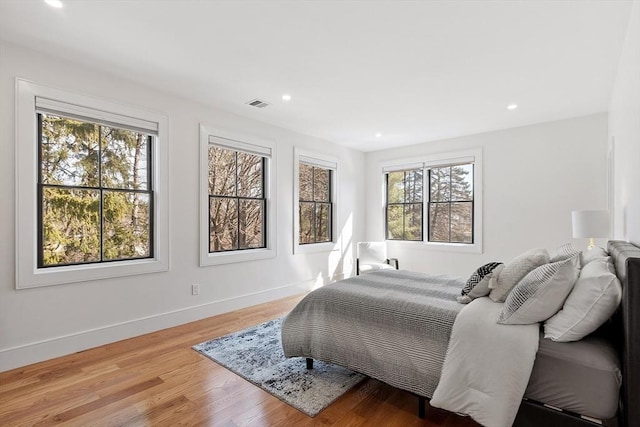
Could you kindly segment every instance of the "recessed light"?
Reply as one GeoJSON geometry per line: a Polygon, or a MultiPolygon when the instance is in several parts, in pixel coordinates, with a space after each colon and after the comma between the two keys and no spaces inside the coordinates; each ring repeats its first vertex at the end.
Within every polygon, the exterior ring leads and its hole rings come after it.
{"type": "Polygon", "coordinates": [[[291,95],[287,94],[283,94],[285,95],[282,95],[282,99],[285,101],[287,101],[291,100],[291,95]]]}
{"type": "Polygon", "coordinates": [[[379,131],[375,136],[378,138],[382,137],[382,135],[379,131]]]}
{"type": "Polygon", "coordinates": [[[56,8],[61,8],[63,7],[63,3],[59,0],[43,0],[50,6],[56,8]]]}
{"type": "Polygon", "coordinates": [[[511,104],[507,106],[507,109],[510,110],[514,110],[518,108],[518,105],[516,104],[511,104]]]}

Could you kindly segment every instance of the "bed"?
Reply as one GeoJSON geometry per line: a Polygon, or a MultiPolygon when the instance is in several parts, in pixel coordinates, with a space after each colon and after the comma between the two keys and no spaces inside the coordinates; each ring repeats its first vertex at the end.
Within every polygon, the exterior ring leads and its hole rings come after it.
{"type": "MultiPolygon", "coordinates": [[[[423,275],[404,271],[387,271],[349,279],[316,290],[303,299],[283,321],[282,338],[286,357],[307,357],[307,367],[311,368],[313,359],[341,365],[415,394],[418,398],[420,415],[424,417],[424,400],[432,397],[438,385],[453,326],[463,307],[456,300],[465,281],[445,276],[431,276],[426,283],[423,275]]],[[[618,310],[599,330],[578,341],[566,343],[553,342],[541,336],[536,342],[532,371],[526,373],[528,382],[513,425],[524,427],[544,425],[571,426],[605,425],[610,426],[640,426],[640,407],[630,404],[640,396],[640,317],[637,309],[640,305],[640,249],[626,242],[610,241],[607,248],[622,286],[622,300],[618,310]]]]}

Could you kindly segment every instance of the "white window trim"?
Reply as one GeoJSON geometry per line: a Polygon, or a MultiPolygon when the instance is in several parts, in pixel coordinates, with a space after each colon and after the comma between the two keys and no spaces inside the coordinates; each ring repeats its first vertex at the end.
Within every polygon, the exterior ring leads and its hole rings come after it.
{"type": "Polygon", "coordinates": [[[16,288],[21,289],[95,280],[165,271],[169,271],[169,217],[168,120],[165,115],[119,104],[105,100],[42,85],[18,78],[16,82],[16,278],[16,288]],[[36,97],[53,100],[115,115],[157,124],[157,135],[154,139],[154,166],[153,170],[154,194],[154,259],[128,260],[94,264],[38,268],[37,261],[37,178],[38,174],[37,155],[37,140],[36,97]]]}
{"type": "Polygon", "coordinates": [[[338,226],[339,222],[337,205],[338,197],[338,175],[339,163],[337,158],[325,154],[309,151],[295,147],[294,148],[293,203],[293,248],[294,254],[303,254],[336,251],[340,249],[337,245],[338,226]],[[308,244],[300,244],[299,237],[299,167],[300,161],[326,168],[332,170],[331,189],[332,215],[332,241],[328,242],[308,244]]]}
{"type": "Polygon", "coordinates": [[[437,165],[454,164],[458,162],[468,162],[473,160],[474,166],[474,244],[435,242],[428,242],[427,218],[428,200],[428,173],[423,174],[423,241],[387,240],[387,242],[394,244],[411,245],[417,248],[423,248],[431,250],[471,253],[483,253],[483,247],[483,152],[481,148],[472,149],[439,153],[405,159],[396,160],[380,163],[380,168],[382,179],[382,206],[381,210],[382,216],[382,234],[386,241],[386,217],[385,213],[386,205],[386,189],[385,174],[392,171],[421,168],[427,171],[429,167],[433,167],[437,165]]]}
{"type": "Polygon", "coordinates": [[[214,128],[204,124],[200,124],[200,258],[200,267],[252,261],[276,257],[276,238],[277,234],[276,225],[276,190],[277,186],[276,177],[276,143],[269,140],[214,128]],[[266,232],[267,236],[265,248],[261,248],[237,251],[209,253],[209,203],[208,180],[208,150],[211,140],[227,147],[247,151],[249,147],[255,147],[263,153],[271,152],[266,161],[265,176],[265,185],[266,213],[267,217],[266,232]]]}

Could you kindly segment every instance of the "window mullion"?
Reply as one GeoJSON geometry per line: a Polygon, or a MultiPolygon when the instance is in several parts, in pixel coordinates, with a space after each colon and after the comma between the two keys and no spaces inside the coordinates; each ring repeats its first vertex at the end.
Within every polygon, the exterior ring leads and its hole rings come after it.
{"type": "Polygon", "coordinates": [[[334,228],[333,219],[333,195],[332,191],[333,183],[333,172],[330,170],[328,170],[328,186],[327,190],[328,196],[328,205],[329,209],[327,214],[327,218],[328,222],[327,224],[329,241],[333,241],[333,226],[334,228]]]}
{"type": "Polygon", "coordinates": [[[211,200],[215,197],[210,194],[209,193],[207,200],[208,221],[208,241],[207,245],[208,249],[208,252],[211,252],[211,222],[211,200]]]}
{"type": "Polygon", "coordinates": [[[98,128],[98,175],[97,179],[99,190],[99,239],[100,261],[104,261],[103,238],[104,228],[104,196],[102,178],[102,126],[96,125],[98,128]]]}
{"type": "MultiPolygon", "coordinates": [[[[431,241],[431,202],[432,204],[431,197],[431,178],[432,170],[428,168],[427,173],[427,178],[428,196],[426,205],[426,209],[422,211],[424,212],[426,210],[427,230],[427,242],[431,241]]],[[[423,221],[424,224],[424,218],[423,221]]],[[[423,236],[424,239],[424,233],[423,236]]]]}
{"type": "Polygon", "coordinates": [[[330,197],[329,208],[328,217],[330,221],[331,227],[329,231],[329,237],[330,241],[333,241],[334,231],[333,203],[331,198],[330,197]]]}
{"type": "Polygon", "coordinates": [[[386,197],[385,199],[386,203],[385,214],[384,212],[385,218],[385,239],[389,239],[389,205],[390,207],[389,198],[389,173],[385,173],[385,184],[386,197]]]}
{"type": "Polygon", "coordinates": [[[451,237],[452,223],[452,219],[451,212],[452,204],[450,201],[448,204],[448,225],[449,223],[448,232],[448,242],[451,242],[451,237]]]}
{"type": "Polygon", "coordinates": [[[262,242],[261,247],[266,247],[267,238],[267,234],[269,231],[266,226],[267,222],[267,217],[268,213],[267,210],[266,187],[266,169],[267,165],[266,158],[262,157],[261,164],[262,165],[261,172],[261,194],[263,202],[262,207],[262,213],[261,218],[262,222],[261,226],[262,236],[262,242]]]}
{"type": "Polygon", "coordinates": [[[403,203],[402,206],[402,240],[406,240],[406,220],[405,222],[406,216],[406,203],[403,203]]]}
{"type": "MultiPolygon", "coordinates": [[[[153,137],[148,135],[147,140],[147,165],[153,164],[152,148],[153,142],[153,137]]],[[[153,176],[151,167],[147,167],[147,190],[154,188],[153,176]]]]}
{"type": "Polygon", "coordinates": [[[408,189],[410,184],[408,181],[408,171],[404,171],[403,190],[403,218],[403,240],[409,240],[407,237],[407,223],[406,223],[408,203],[408,189]]]}
{"type": "Polygon", "coordinates": [[[235,153],[235,193],[237,217],[237,234],[236,239],[237,249],[239,250],[241,249],[240,240],[240,199],[238,195],[238,176],[239,172],[238,167],[238,162],[239,154],[237,150],[235,153]]]}
{"type": "Polygon", "coordinates": [[[420,241],[423,242],[425,241],[425,219],[426,217],[427,235],[427,242],[428,240],[429,221],[428,210],[428,202],[425,202],[425,188],[428,194],[428,200],[430,200],[430,187],[429,170],[422,169],[422,182],[421,205],[421,212],[422,216],[421,221],[421,237],[420,241]],[[425,207],[426,206],[427,213],[425,216],[425,207]]]}
{"type": "Polygon", "coordinates": [[[315,166],[312,166],[311,169],[312,187],[311,185],[312,195],[311,199],[313,203],[313,243],[317,243],[318,239],[317,224],[317,207],[315,191],[315,166]]]}
{"type": "Polygon", "coordinates": [[[475,241],[475,202],[476,201],[472,200],[471,205],[471,243],[473,244],[475,241]]]}
{"type": "Polygon", "coordinates": [[[43,146],[42,115],[37,113],[38,131],[38,151],[37,155],[38,167],[37,201],[38,226],[37,235],[37,245],[38,250],[37,257],[37,265],[40,267],[44,265],[44,218],[43,199],[44,201],[43,192],[43,178],[42,174],[43,164],[43,154],[42,156],[43,146]]]}
{"type": "Polygon", "coordinates": [[[318,239],[317,226],[317,204],[314,200],[312,203],[313,207],[312,213],[313,221],[313,242],[317,244],[318,239]]]}

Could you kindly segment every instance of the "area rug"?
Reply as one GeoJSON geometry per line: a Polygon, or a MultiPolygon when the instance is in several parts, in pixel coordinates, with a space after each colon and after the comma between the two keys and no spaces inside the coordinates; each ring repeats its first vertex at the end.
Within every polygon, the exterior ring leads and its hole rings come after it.
{"type": "Polygon", "coordinates": [[[344,368],[314,360],[314,369],[306,370],[305,358],[285,358],[281,343],[281,319],[275,319],[256,326],[193,346],[194,349],[233,372],[311,417],[312,418],[362,380],[364,376],[344,368]]]}

